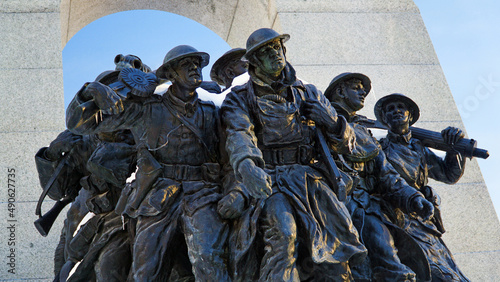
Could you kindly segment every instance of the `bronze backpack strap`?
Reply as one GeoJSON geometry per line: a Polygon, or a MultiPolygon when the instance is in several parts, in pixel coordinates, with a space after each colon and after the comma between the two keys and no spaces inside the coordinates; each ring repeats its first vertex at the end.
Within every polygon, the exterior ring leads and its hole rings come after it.
{"type": "Polygon", "coordinates": [[[161,108],[161,103],[157,103],[152,105],[152,114],[149,127],[147,130],[147,140],[140,140],[142,141],[146,141],[148,146],[147,148],[152,149],[156,148],[162,126],[163,121],[166,119],[166,113],[161,108]]]}
{"type": "Polygon", "coordinates": [[[211,158],[213,158],[213,153],[209,148],[205,142],[203,138],[202,134],[198,128],[189,121],[177,111],[164,99],[163,100],[164,104],[171,113],[174,116],[183,124],[190,130],[192,131],[202,144],[204,146],[211,158]]]}

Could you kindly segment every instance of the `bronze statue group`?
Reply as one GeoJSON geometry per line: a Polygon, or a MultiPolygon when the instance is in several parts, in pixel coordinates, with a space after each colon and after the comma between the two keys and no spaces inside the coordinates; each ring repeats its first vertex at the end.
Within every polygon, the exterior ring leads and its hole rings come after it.
{"type": "MultiPolygon", "coordinates": [[[[375,104],[376,121],[388,129],[386,137],[377,141],[367,127],[370,120],[358,114],[371,88],[371,80],[361,73],[343,73],[335,77],[323,94],[314,86],[297,79],[294,69],[286,59],[285,42],[291,37],[263,27],[249,36],[245,49],[233,48],[216,61],[211,70],[211,82],[203,80],[201,69],[209,64],[209,55],[190,46],[180,45],[170,50],[159,68],[153,71],[134,55],[115,57],[116,70],[104,72],[80,89],[68,107],[66,114],[66,128],[48,147],[41,148],[35,158],[44,194],[57,201],[60,207],[71,201],[55,254],[54,281],[469,281],[459,269],[441,237],[445,233],[439,210],[440,198],[427,183],[429,178],[451,184],[457,182],[464,172],[465,157],[459,150],[449,150],[443,160],[412,136],[411,125],[419,119],[418,105],[405,95],[393,94],[384,97],[375,104]],[[221,85],[228,93],[221,107],[199,99],[196,90],[200,86],[211,92],[221,92],[221,85]],[[247,71],[250,78],[244,85],[231,86],[233,79],[247,71]],[[165,81],[172,83],[164,94],[155,94],[156,86],[165,81]]],[[[460,129],[449,127],[441,132],[443,142],[453,148],[465,135],[460,129]]],[[[47,233],[56,217],[56,213],[43,216],[36,224],[41,233],[47,233]]]]}

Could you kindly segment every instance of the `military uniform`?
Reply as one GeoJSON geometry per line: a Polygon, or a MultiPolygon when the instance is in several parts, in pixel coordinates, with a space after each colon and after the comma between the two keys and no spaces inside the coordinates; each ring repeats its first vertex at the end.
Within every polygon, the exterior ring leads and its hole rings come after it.
{"type": "Polygon", "coordinates": [[[222,191],[220,176],[222,169],[219,135],[219,124],[218,109],[210,102],[204,102],[195,97],[190,102],[185,102],[173,96],[169,90],[162,96],[154,95],[144,98],[123,100],[124,110],[121,114],[103,117],[100,121],[99,110],[93,101],[81,101],[78,94],[69,106],[68,115],[68,125],[70,129],[81,134],[120,128],[130,128],[138,145],[138,167],[135,180],[123,196],[121,211],[134,220],[135,236],[133,243],[133,255],[132,276],[135,281],[154,281],[168,279],[176,256],[176,249],[181,246],[176,243],[179,236],[184,236],[195,277],[203,277],[217,281],[225,281],[229,280],[223,256],[227,233],[227,225],[218,215],[214,205],[221,199],[222,191]]]}
{"type": "MultiPolygon", "coordinates": [[[[126,179],[135,167],[135,146],[125,143],[127,133],[121,132],[115,132],[111,134],[91,135],[83,136],[81,142],[78,142],[63,160],[65,164],[55,183],[52,187],[50,196],[61,199],[64,195],[79,193],[68,211],[61,237],[61,241],[56,252],[56,276],[65,281],[69,273],[78,262],[80,264],[73,270],[74,274],[66,281],[87,281],[94,279],[101,281],[123,281],[128,275],[131,260],[130,247],[127,234],[122,228],[121,218],[113,211],[116,205],[126,179]],[[85,217],[92,216],[90,220],[82,222],[85,217]]],[[[44,156],[44,147],[36,155],[36,161],[41,179],[46,178],[47,167],[54,167],[58,161],[51,161],[44,156]]]]}
{"type": "Polygon", "coordinates": [[[426,147],[422,145],[420,141],[411,138],[411,132],[404,135],[399,135],[389,131],[387,137],[380,140],[382,146],[388,160],[403,178],[411,185],[423,193],[429,201],[433,203],[435,208],[435,216],[430,220],[425,220],[417,216],[405,215],[404,224],[404,228],[415,238],[426,255],[431,268],[433,281],[469,281],[457,266],[451,253],[445,244],[441,237],[445,231],[439,210],[440,199],[435,190],[426,185],[429,177],[438,181],[450,184],[456,183],[460,179],[463,174],[465,166],[465,158],[459,154],[451,153],[447,153],[444,160],[436,155],[426,147]]]}
{"type": "Polygon", "coordinates": [[[422,197],[421,193],[409,186],[398,174],[387,160],[378,142],[372,136],[368,129],[362,124],[363,116],[355,115],[349,115],[340,105],[333,103],[338,113],[346,117],[356,133],[356,145],[351,153],[343,154],[345,161],[345,167],[342,162],[338,164],[344,171],[353,173],[354,177],[359,179],[346,203],[355,225],[359,232],[364,244],[368,248],[372,271],[360,270],[360,278],[370,279],[370,271],[374,278],[385,281],[412,281],[416,280],[415,271],[419,278],[429,277],[429,269],[425,267],[426,261],[418,246],[406,232],[402,230],[398,224],[398,217],[401,213],[393,213],[395,208],[406,213],[410,212],[410,202],[415,197],[422,197]],[[401,247],[402,251],[398,252],[397,247],[401,247]]]}
{"type": "MultiPolygon", "coordinates": [[[[304,120],[301,107],[306,99],[314,100],[329,107],[325,97],[311,85],[306,85],[296,78],[294,69],[287,63],[279,81],[269,85],[257,78],[250,69],[251,81],[240,87],[235,87],[227,96],[221,108],[224,124],[227,128],[227,149],[232,167],[238,168],[240,161],[250,159],[272,177],[272,195],[256,204],[252,210],[242,217],[243,222],[238,223],[240,227],[232,235],[230,243],[233,268],[236,280],[249,279],[295,281],[299,280],[298,261],[305,259],[309,263],[334,267],[338,264],[363,257],[366,253],[364,246],[359,242],[357,233],[349,217],[348,211],[328,185],[322,173],[313,166],[316,155],[313,139],[313,129],[304,120]],[[256,249],[250,246],[263,246],[259,254],[251,255],[256,249]],[[254,257],[255,263],[247,258],[254,257]],[[299,256],[299,249],[304,250],[299,256]]],[[[343,119],[339,118],[341,130],[338,134],[326,133],[329,145],[342,150],[347,147],[347,125],[343,119]]],[[[301,271],[311,271],[314,267],[306,269],[302,266],[301,271]]]]}

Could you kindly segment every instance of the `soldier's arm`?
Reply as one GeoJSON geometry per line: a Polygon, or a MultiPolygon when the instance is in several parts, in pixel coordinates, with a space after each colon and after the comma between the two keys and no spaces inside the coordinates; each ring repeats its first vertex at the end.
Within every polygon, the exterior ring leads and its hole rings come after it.
{"type": "Polygon", "coordinates": [[[109,87],[98,82],[86,83],[78,92],[68,106],[66,113],[66,124],[68,129],[77,134],[83,135],[104,132],[111,132],[117,130],[131,128],[139,119],[142,114],[140,104],[119,96],[109,87]]]}
{"type": "Polygon", "coordinates": [[[394,207],[398,207],[406,213],[411,213],[415,212],[424,218],[430,218],[433,214],[433,205],[425,199],[424,195],[414,188],[408,185],[405,180],[401,177],[387,160],[382,150],[381,149],[375,160],[376,164],[375,171],[377,171],[378,181],[377,186],[384,199],[391,203],[394,207]]]}
{"type": "Polygon", "coordinates": [[[220,142],[221,150],[221,155],[220,162],[222,167],[221,172],[223,193],[223,197],[218,204],[218,213],[224,218],[230,219],[239,217],[247,207],[251,196],[241,181],[236,178],[235,172],[229,162],[227,154],[224,147],[225,142],[224,131],[221,131],[220,136],[222,137],[220,142]]]}
{"type": "Polygon", "coordinates": [[[259,198],[265,198],[271,194],[271,185],[270,178],[263,169],[265,164],[262,154],[257,145],[257,140],[254,130],[254,126],[249,109],[241,93],[237,93],[233,91],[227,95],[221,109],[222,121],[226,129],[226,143],[225,147],[228,154],[229,163],[233,169],[237,180],[242,182],[245,186],[248,193],[254,197],[259,198]]]}
{"type": "Polygon", "coordinates": [[[307,118],[315,121],[317,127],[321,128],[326,138],[331,150],[332,150],[338,153],[347,153],[351,151],[355,143],[355,135],[354,131],[344,117],[337,115],[337,113],[325,96],[312,85],[308,84],[304,86],[307,88],[306,95],[306,101],[304,102],[303,111],[306,117],[307,118]]]}
{"type": "Polygon", "coordinates": [[[447,152],[445,158],[446,159],[442,159],[427,148],[425,148],[425,155],[428,168],[429,177],[436,180],[449,184],[453,184],[457,182],[462,176],[464,174],[466,158],[461,155],[462,154],[451,152],[447,152]]]}
{"type": "Polygon", "coordinates": [[[225,148],[228,154],[230,164],[235,171],[238,178],[239,176],[238,169],[241,162],[246,159],[250,159],[259,167],[264,168],[264,162],[262,153],[257,146],[257,138],[255,135],[253,122],[250,116],[249,110],[242,97],[238,97],[239,93],[232,92],[227,95],[221,108],[222,122],[226,129],[226,141],[225,148]]]}

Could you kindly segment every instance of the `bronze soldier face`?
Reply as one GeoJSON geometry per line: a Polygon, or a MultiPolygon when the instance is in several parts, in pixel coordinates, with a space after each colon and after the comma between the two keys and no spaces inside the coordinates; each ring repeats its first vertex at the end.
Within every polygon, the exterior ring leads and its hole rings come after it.
{"type": "Polygon", "coordinates": [[[279,75],[284,68],[286,64],[286,60],[281,42],[278,38],[277,40],[271,42],[263,46],[257,50],[255,54],[257,58],[261,63],[260,67],[263,72],[271,76],[276,77],[279,75]]]}
{"type": "Polygon", "coordinates": [[[195,89],[201,84],[202,80],[202,74],[201,61],[199,57],[193,57],[187,57],[182,59],[176,64],[173,67],[174,72],[177,74],[175,78],[175,82],[187,88],[191,89],[195,89]]]}
{"type": "Polygon", "coordinates": [[[408,109],[404,103],[400,101],[395,101],[389,102],[384,106],[384,114],[386,122],[391,129],[397,129],[399,128],[408,127],[409,125],[410,114],[408,109]]]}
{"type": "Polygon", "coordinates": [[[231,74],[232,77],[229,76],[227,77],[233,78],[238,76],[246,72],[248,68],[248,62],[246,61],[238,60],[234,60],[230,66],[231,74]]]}
{"type": "Polygon", "coordinates": [[[355,80],[347,81],[346,86],[343,90],[343,98],[345,102],[345,104],[351,108],[352,110],[357,111],[363,108],[364,106],[365,96],[366,98],[367,94],[365,90],[361,81],[356,79],[355,80]]]}

